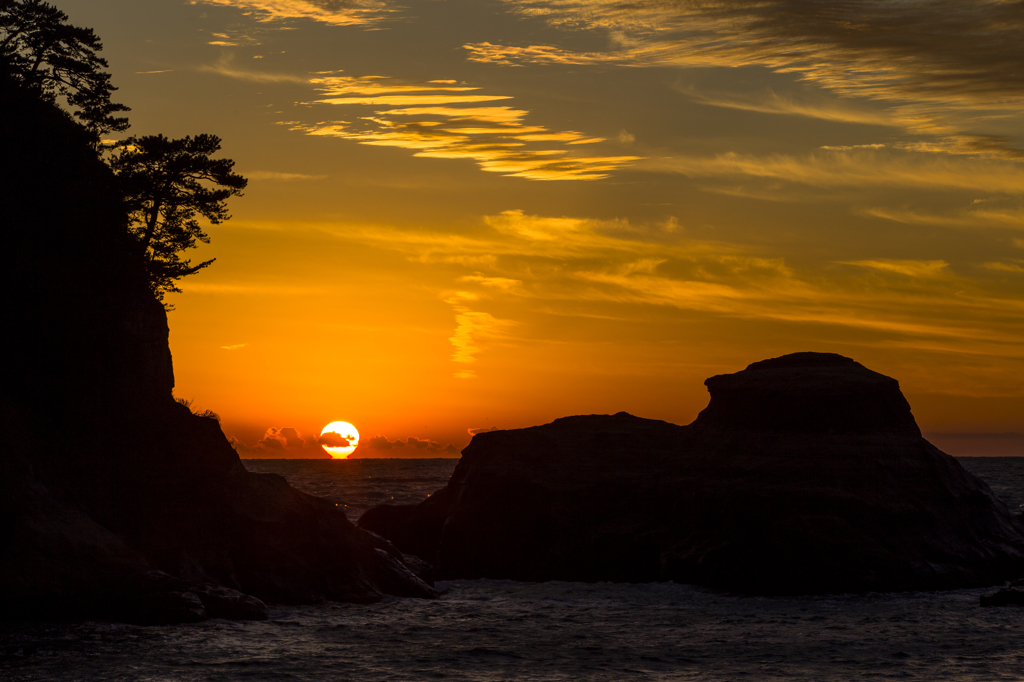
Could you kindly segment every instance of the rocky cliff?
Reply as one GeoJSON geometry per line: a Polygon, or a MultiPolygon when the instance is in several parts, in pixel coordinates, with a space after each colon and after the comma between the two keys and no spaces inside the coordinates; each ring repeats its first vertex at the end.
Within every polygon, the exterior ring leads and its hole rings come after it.
{"type": "Polygon", "coordinates": [[[944,589],[995,584],[1024,569],[1024,528],[982,482],[923,439],[897,382],[836,354],[800,353],[755,363],[739,373],[708,378],[709,404],[692,425],[682,426],[620,414],[563,418],[542,427],[478,434],[468,446],[448,485],[416,507],[381,507],[368,511],[358,523],[391,539],[400,548],[436,564],[441,578],[506,578],[522,580],[643,581],[671,580],[749,593],[778,594],[944,589]]]}
{"type": "Polygon", "coordinates": [[[126,234],[124,213],[111,176],[66,113],[0,80],[0,127],[11,132],[4,147],[0,193],[0,222],[6,257],[0,273],[4,294],[0,299],[4,350],[0,373],[0,428],[5,436],[0,455],[0,596],[5,617],[99,617],[155,622],[198,620],[208,616],[265,617],[265,602],[376,601],[384,594],[429,597],[437,593],[404,566],[401,553],[384,540],[354,527],[333,504],[293,490],[280,476],[248,474],[213,418],[196,416],[172,399],[173,375],[165,311],[149,291],[136,250],[126,234]]]}

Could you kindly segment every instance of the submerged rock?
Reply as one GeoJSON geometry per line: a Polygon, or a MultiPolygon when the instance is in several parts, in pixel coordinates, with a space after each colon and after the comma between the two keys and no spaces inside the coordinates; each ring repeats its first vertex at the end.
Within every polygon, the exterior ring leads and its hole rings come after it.
{"type": "Polygon", "coordinates": [[[984,594],[980,596],[980,605],[984,607],[989,606],[1005,606],[1009,605],[1020,606],[1024,606],[1024,587],[1014,587],[1010,586],[999,590],[995,592],[984,594]]]}
{"type": "Polygon", "coordinates": [[[682,426],[625,415],[568,417],[543,426],[475,435],[447,486],[414,508],[381,507],[368,511],[358,523],[435,565],[440,579],[465,578],[641,582],[670,580],[748,593],[782,594],[945,589],[996,584],[1024,568],[1024,528],[982,481],[923,439],[896,381],[837,354],[799,353],[752,364],[743,371],[706,380],[711,402],[692,425],[682,426]]]}

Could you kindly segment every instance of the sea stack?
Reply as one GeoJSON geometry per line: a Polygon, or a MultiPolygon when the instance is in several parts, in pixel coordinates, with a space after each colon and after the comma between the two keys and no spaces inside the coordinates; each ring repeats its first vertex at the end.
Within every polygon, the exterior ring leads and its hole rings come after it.
{"type": "Polygon", "coordinates": [[[675,581],[752,594],[798,594],[947,589],[991,585],[1019,575],[1024,567],[1024,528],[984,483],[923,438],[897,382],[839,354],[798,353],[751,364],[742,372],[708,378],[709,405],[689,427],[625,415],[567,417],[541,427],[478,434],[468,446],[448,485],[416,507],[379,507],[366,513],[358,525],[389,537],[399,548],[436,564],[439,578],[502,578],[537,581],[675,581]]]}

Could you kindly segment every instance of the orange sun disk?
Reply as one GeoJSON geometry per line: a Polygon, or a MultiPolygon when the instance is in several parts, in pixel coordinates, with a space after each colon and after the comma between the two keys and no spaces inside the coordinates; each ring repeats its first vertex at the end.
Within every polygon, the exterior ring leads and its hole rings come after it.
{"type": "Polygon", "coordinates": [[[355,451],[359,441],[359,433],[353,425],[347,422],[337,421],[330,423],[324,427],[321,433],[321,440],[338,442],[338,445],[320,443],[321,447],[334,459],[347,459],[350,454],[355,451]],[[330,437],[324,438],[330,433],[330,437]]]}

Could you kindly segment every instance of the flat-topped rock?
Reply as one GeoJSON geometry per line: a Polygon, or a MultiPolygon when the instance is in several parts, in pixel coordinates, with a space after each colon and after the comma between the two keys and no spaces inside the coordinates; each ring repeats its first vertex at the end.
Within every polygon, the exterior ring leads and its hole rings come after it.
{"type": "Polygon", "coordinates": [[[856,361],[837,354],[803,352],[753,363],[741,372],[711,377],[705,381],[711,396],[710,403],[694,423],[695,427],[812,432],[839,432],[862,433],[888,430],[921,436],[909,406],[896,380],[868,369],[856,361]]]}
{"type": "Polygon", "coordinates": [[[840,355],[801,353],[754,364],[739,373],[709,378],[710,404],[689,427],[624,414],[568,417],[543,426],[478,434],[472,439],[447,486],[416,507],[379,507],[367,512],[358,523],[435,565],[440,579],[465,578],[639,582],[671,580],[749,593],[780,594],[945,589],[1001,583],[1024,569],[1024,528],[985,484],[922,438],[897,382],[840,355]]]}

